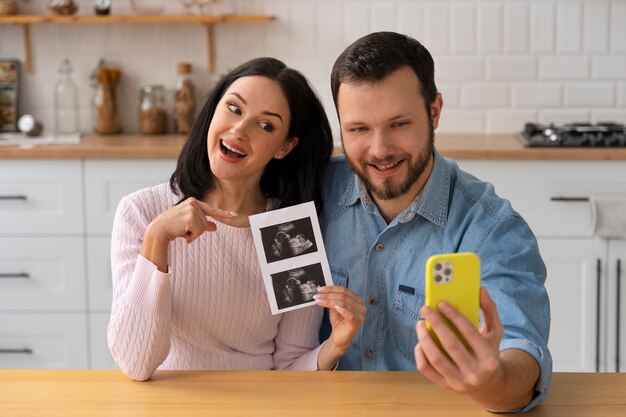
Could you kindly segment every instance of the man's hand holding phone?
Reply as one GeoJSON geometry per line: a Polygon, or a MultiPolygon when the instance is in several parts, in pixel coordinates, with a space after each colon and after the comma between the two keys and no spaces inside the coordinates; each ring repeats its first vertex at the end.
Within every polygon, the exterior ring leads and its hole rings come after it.
{"type": "Polygon", "coordinates": [[[426,305],[422,307],[421,314],[425,318],[417,323],[416,329],[419,342],[415,348],[416,365],[420,372],[439,386],[469,395],[479,401],[484,396],[493,393],[494,384],[501,384],[503,372],[499,346],[503,333],[503,328],[495,305],[486,289],[480,287],[480,267],[478,257],[470,253],[436,255],[430,258],[426,266],[426,305]],[[479,308],[483,313],[483,325],[478,329],[479,308]]]}
{"type": "Polygon", "coordinates": [[[482,392],[491,394],[493,385],[499,383],[502,366],[500,359],[499,346],[503,330],[496,308],[486,289],[482,288],[480,292],[480,307],[483,312],[483,324],[479,330],[453,306],[444,301],[438,303],[439,315],[431,306],[424,306],[421,312],[440,342],[445,352],[439,346],[427,328],[423,320],[417,323],[417,334],[419,342],[415,349],[417,367],[421,373],[439,386],[472,396],[481,396],[482,392]],[[444,320],[443,317],[453,324],[466,342],[466,344],[460,339],[444,320]]]}

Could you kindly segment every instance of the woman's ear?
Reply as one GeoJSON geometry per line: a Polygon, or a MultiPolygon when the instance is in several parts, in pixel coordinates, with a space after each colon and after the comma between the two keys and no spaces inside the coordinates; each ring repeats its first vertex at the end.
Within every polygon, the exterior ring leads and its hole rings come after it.
{"type": "Polygon", "coordinates": [[[275,154],[274,158],[278,159],[282,159],[288,155],[297,145],[299,141],[298,137],[295,136],[287,139],[286,140],[281,148],[277,154],[275,154]]]}

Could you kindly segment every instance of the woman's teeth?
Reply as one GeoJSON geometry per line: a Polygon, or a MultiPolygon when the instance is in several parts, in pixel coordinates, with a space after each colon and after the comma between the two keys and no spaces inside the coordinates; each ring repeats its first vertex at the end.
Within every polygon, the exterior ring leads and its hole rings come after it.
{"type": "Polygon", "coordinates": [[[243,157],[247,156],[247,154],[238,150],[233,148],[223,141],[221,141],[221,145],[223,149],[224,152],[229,155],[235,157],[243,158],[243,157]]]}

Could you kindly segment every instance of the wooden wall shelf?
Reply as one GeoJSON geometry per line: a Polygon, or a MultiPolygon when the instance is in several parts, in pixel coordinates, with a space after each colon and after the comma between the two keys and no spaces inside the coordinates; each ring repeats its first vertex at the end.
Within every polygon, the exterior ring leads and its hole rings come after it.
{"type": "Polygon", "coordinates": [[[262,15],[204,15],[198,16],[176,15],[111,15],[107,16],[85,15],[62,16],[48,15],[14,15],[10,16],[0,16],[0,24],[22,24],[24,36],[24,68],[27,73],[33,73],[33,66],[30,28],[30,24],[53,23],[65,24],[72,23],[82,23],[86,24],[101,23],[199,23],[206,26],[207,34],[207,62],[208,71],[213,72],[214,65],[213,25],[217,23],[261,23],[274,21],[275,17],[262,15]]]}

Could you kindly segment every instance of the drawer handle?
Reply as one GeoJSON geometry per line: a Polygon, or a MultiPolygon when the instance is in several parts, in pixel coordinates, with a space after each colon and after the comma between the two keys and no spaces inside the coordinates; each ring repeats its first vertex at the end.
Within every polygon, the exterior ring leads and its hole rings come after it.
{"type": "Polygon", "coordinates": [[[30,278],[30,274],[26,273],[0,273],[0,278],[30,278]]]}
{"type": "Polygon", "coordinates": [[[27,200],[27,196],[25,195],[0,195],[0,200],[27,200]]]}
{"type": "Polygon", "coordinates": [[[620,372],[620,336],[621,322],[620,324],[621,310],[621,259],[617,259],[616,268],[616,275],[617,287],[616,291],[617,295],[616,306],[616,361],[616,372],[620,372]]]}
{"type": "Polygon", "coordinates": [[[0,347],[0,354],[33,354],[33,350],[29,348],[17,349],[1,349],[0,347]]]}
{"type": "Polygon", "coordinates": [[[596,325],[595,356],[595,371],[596,373],[600,371],[600,343],[601,305],[601,288],[602,268],[602,264],[601,259],[598,258],[596,264],[596,325]]]}
{"type": "Polygon", "coordinates": [[[557,202],[588,202],[590,198],[584,197],[562,197],[558,196],[556,197],[552,197],[551,196],[550,201],[557,202]]]}

